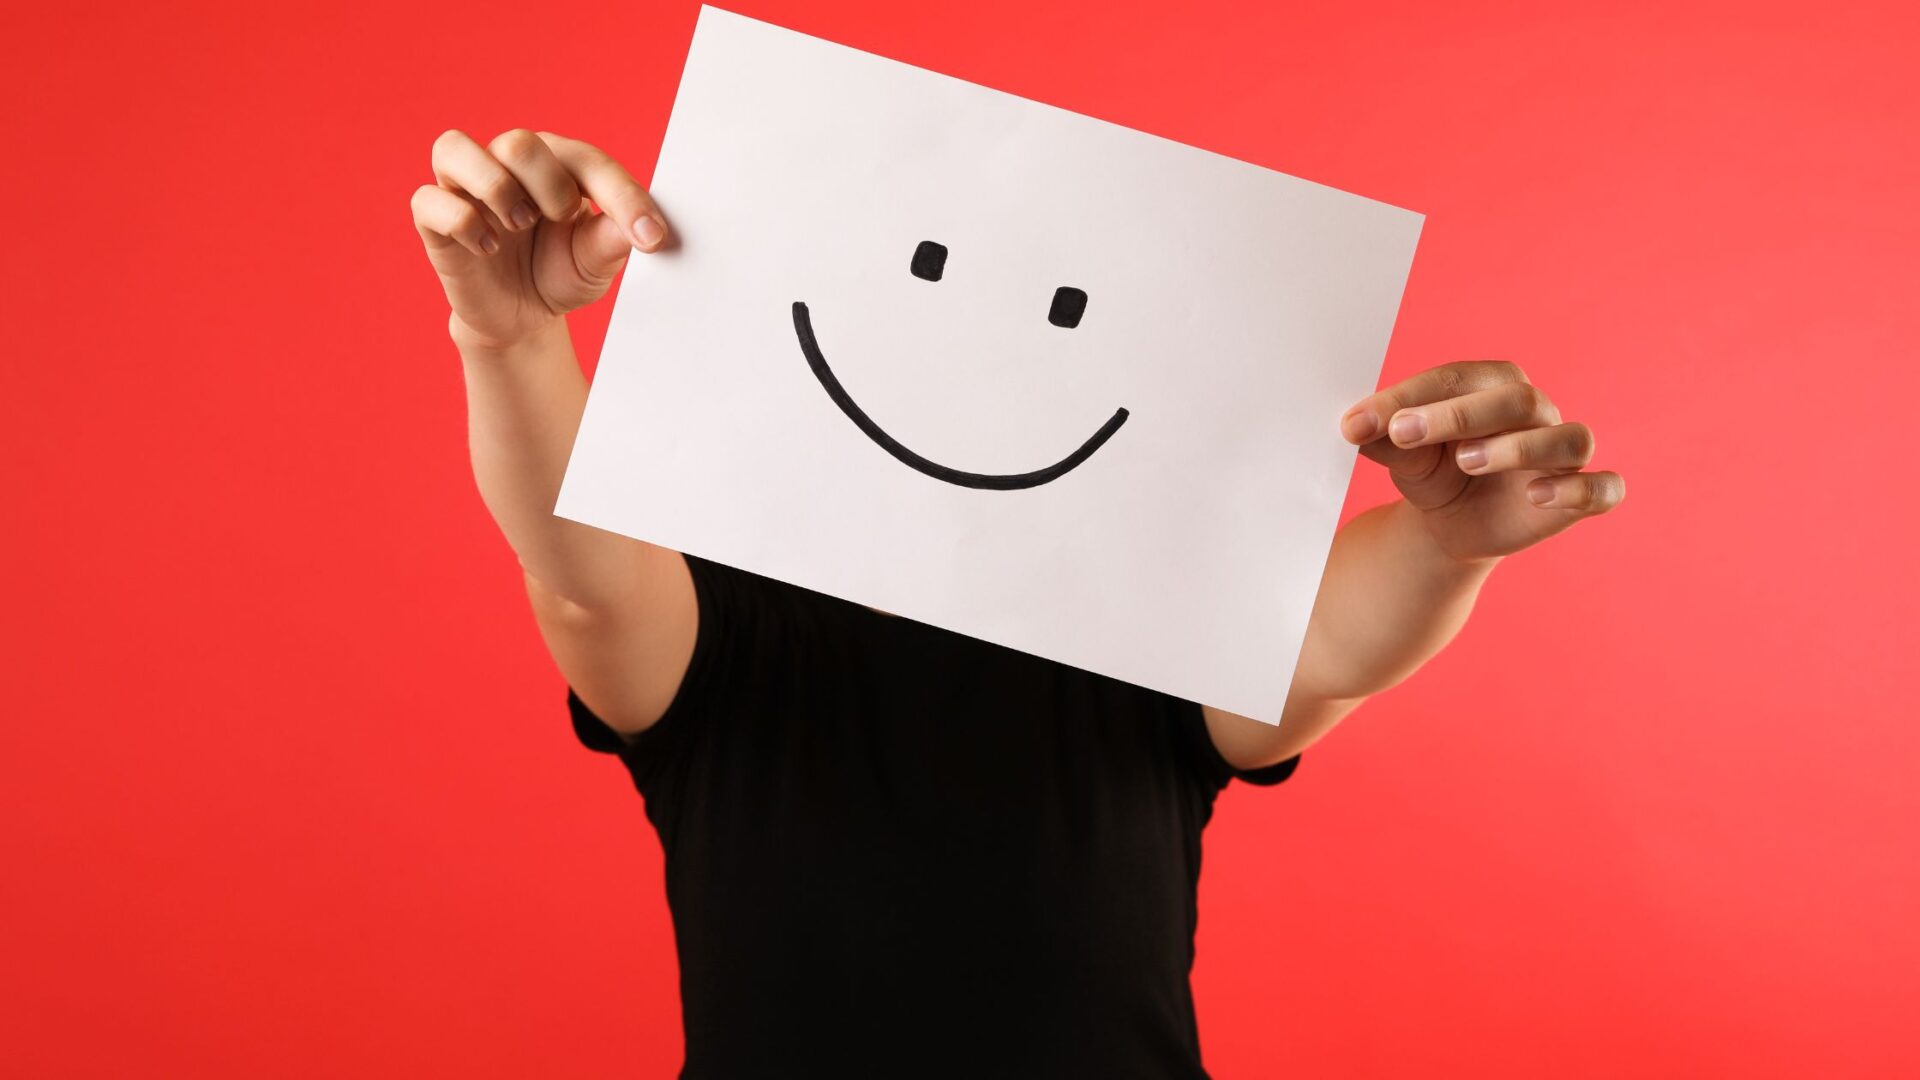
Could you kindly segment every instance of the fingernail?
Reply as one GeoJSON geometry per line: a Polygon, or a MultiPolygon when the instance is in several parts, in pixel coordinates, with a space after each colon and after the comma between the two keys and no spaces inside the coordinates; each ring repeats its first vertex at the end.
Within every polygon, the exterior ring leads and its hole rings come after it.
{"type": "Polygon", "coordinates": [[[479,241],[479,245],[483,252],[490,255],[496,252],[499,245],[492,233],[490,231],[483,233],[479,241]]]}
{"type": "Polygon", "coordinates": [[[529,201],[522,200],[513,207],[510,213],[510,221],[515,228],[523,230],[532,226],[538,218],[538,214],[529,201]]]}
{"type": "Polygon", "coordinates": [[[1487,453],[1483,443],[1461,443],[1457,449],[1456,458],[1457,464],[1462,470],[1471,471],[1483,467],[1487,462],[1487,453]]]}
{"type": "Polygon", "coordinates": [[[1378,431],[1378,420],[1370,410],[1352,413],[1343,422],[1343,431],[1346,438],[1354,442],[1362,442],[1375,436],[1378,431]]]}
{"type": "Polygon", "coordinates": [[[1552,499],[1554,494],[1553,485],[1548,481],[1541,478],[1530,483],[1527,488],[1528,499],[1537,505],[1544,505],[1552,499]]]}
{"type": "Polygon", "coordinates": [[[650,250],[659,245],[664,238],[664,230],[660,223],[650,216],[642,216],[633,224],[633,233],[637,246],[644,250],[650,250]]]}
{"type": "Polygon", "coordinates": [[[1394,442],[1404,445],[1418,442],[1426,438],[1428,431],[1427,419],[1423,415],[1413,412],[1403,412],[1391,420],[1389,429],[1390,435],[1394,442]]]}

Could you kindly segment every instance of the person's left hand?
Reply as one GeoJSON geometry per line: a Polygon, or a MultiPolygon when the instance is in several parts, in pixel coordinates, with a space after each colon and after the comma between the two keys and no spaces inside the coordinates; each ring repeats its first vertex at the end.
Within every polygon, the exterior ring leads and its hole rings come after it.
{"type": "Polygon", "coordinates": [[[1407,502],[1417,510],[1444,552],[1463,561],[1498,558],[1537,543],[1583,519],[1612,510],[1624,498],[1624,481],[1616,471],[1582,472],[1594,454],[1594,436],[1585,424],[1563,421],[1557,406],[1511,362],[1455,362],[1424,371],[1356,403],[1341,419],[1341,433],[1365,455],[1385,466],[1407,502]]]}

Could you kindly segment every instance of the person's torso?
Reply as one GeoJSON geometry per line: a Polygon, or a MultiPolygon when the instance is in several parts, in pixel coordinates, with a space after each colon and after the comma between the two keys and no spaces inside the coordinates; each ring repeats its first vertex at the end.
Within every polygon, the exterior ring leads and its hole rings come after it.
{"type": "MultiPolygon", "coordinates": [[[[707,616],[767,624],[711,644],[715,671],[676,706],[680,746],[636,776],[666,851],[668,891],[680,954],[689,1077],[788,1076],[1202,1076],[1189,986],[1201,833],[1218,789],[1193,761],[1204,726],[1191,704],[1049,661],[800,590],[707,616]]],[[[756,578],[753,589],[788,589],[756,578]]]]}

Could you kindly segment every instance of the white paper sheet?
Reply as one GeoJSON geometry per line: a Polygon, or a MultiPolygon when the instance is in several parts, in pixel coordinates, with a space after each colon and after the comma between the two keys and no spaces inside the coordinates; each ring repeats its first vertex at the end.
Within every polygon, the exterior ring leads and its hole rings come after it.
{"type": "Polygon", "coordinates": [[[1279,720],[1355,457],[1336,428],[1343,409],[1374,389],[1421,225],[1420,214],[707,7],[702,11],[651,188],[680,242],[673,252],[630,259],[557,509],[559,515],[1268,722],[1279,720]],[[1085,293],[1084,313],[1071,329],[1049,321],[1061,286],[1085,293]],[[911,272],[923,241],[947,250],[937,282],[911,272]],[[1117,421],[1118,428],[1062,476],[1045,473],[1117,421]],[[834,397],[830,383],[902,452],[880,445],[834,397]],[[966,486],[938,468],[1001,478],[999,487],[966,486]],[[812,332],[819,364],[806,354],[802,321],[812,332]]]}

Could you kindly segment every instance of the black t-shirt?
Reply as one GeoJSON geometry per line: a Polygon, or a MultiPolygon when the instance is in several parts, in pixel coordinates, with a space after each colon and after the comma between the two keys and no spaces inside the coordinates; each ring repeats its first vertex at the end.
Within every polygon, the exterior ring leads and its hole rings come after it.
{"type": "Polygon", "coordinates": [[[569,689],[568,702],[580,741],[625,763],[664,848],[667,893],[680,955],[686,1080],[806,1077],[1203,1078],[1190,984],[1202,833],[1217,794],[1232,777],[1269,785],[1289,777],[1299,758],[1257,771],[1235,772],[1214,749],[1196,704],[694,557],[688,557],[699,608],[698,638],[679,693],[657,725],[624,742],[569,689]]]}

